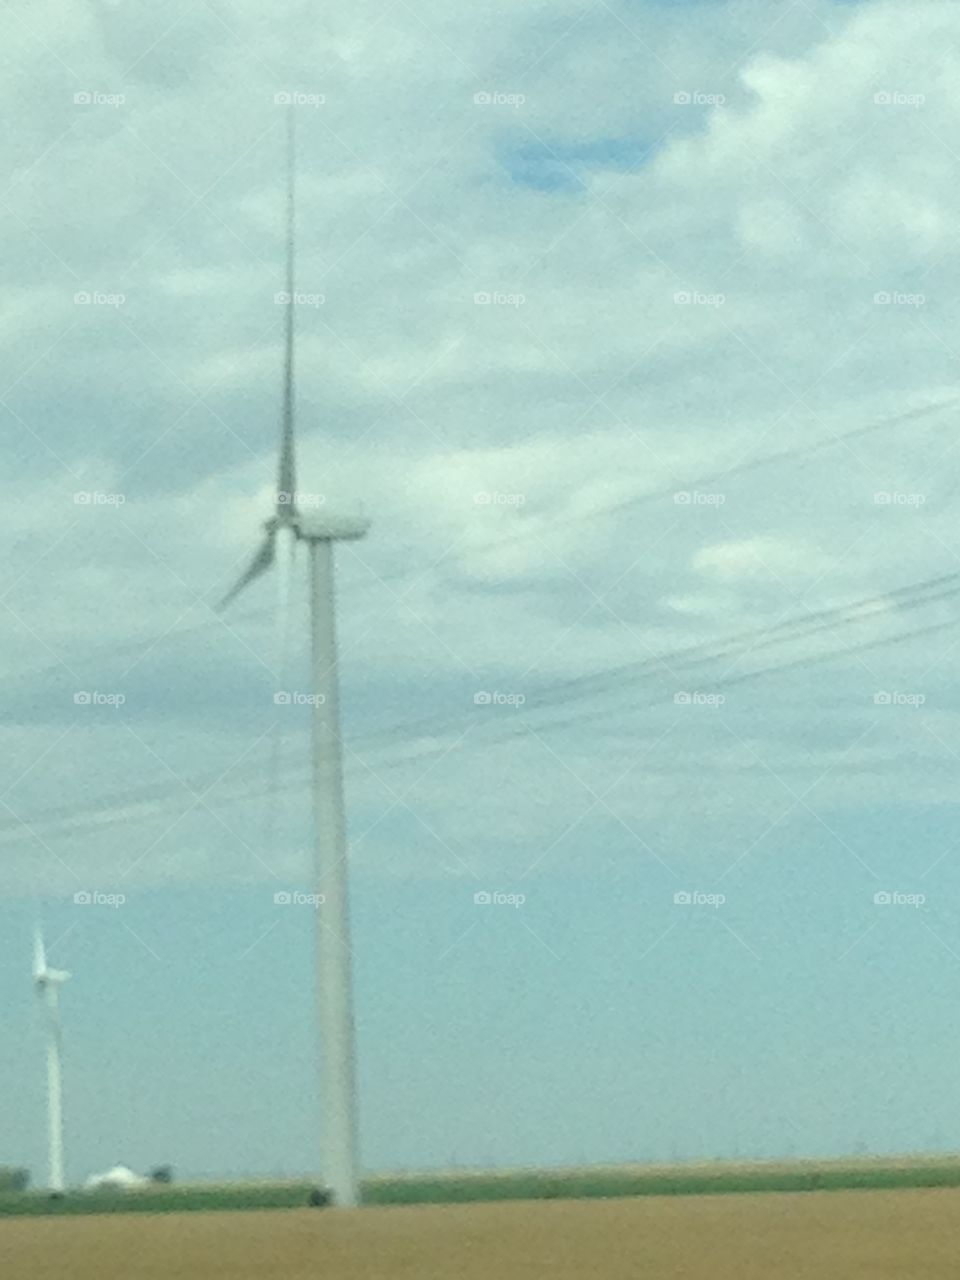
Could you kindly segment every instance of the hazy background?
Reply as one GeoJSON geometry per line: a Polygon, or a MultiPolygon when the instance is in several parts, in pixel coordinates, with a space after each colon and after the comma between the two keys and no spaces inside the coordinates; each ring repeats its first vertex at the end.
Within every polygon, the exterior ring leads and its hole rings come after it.
{"type": "Polygon", "coordinates": [[[42,1027],[30,981],[30,928],[41,898],[52,960],[75,974],[63,993],[68,1174],[75,1180],[121,1159],[139,1169],[169,1160],[181,1175],[314,1171],[321,1165],[312,989],[313,907],[273,896],[311,890],[306,708],[273,698],[309,689],[304,632],[290,673],[276,671],[268,580],[221,618],[210,610],[252,552],[271,503],[280,399],[284,100],[295,99],[300,153],[298,364],[301,487],[318,505],[370,514],[371,536],[338,552],[363,1152],[366,1168],[844,1153],[960,1147],[957,818],[959,601],[899,597],[766,649],[751,641],[695,667],[653,656],[751,631],[958,571],[957,341],[960,13],[949,3],[565,3],[120,3],[39,1],[0,16],[4,130],[1,498],[4,514],[0,861],[0,1161],[46,1169],[42,1027]],[[265,837],[270,740],[284,736],[284,805],[273,841],[265,837]],[[522,905],[474,904],[476,892],[524,895],[522,905]]]}

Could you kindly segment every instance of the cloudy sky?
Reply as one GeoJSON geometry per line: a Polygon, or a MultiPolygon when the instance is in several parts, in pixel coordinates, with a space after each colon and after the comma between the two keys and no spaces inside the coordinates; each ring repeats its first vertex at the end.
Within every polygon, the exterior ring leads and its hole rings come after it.
{"type": "Polygon", "coordinates": [[[284,114],[295,111],[298,137],[298,423],[303,501],[372,518],[369,537],[337,552],[364,1158],[367,1169],[956,1148],[960,894],[956,857],[960,628],[957,234],[960,15],[950,3],[657,0],[507,0],[498,7],[360,0],[350,5],[41,0],[1,17],[6,129],[0,215],[6,282],[0,337],[4,537],[0,837],[0,1160],[44,1170],[43,1036],[29,980],[31,921],[42,911],[54,960],[75,975],[63,993],[69,1174],[169,1160],[184,1175],[315,1171],[321,1164],[312,979],[315,909],[273,895],[312,893],[305,598],[296,594],[293,659],[279,669],[271,582],[262,580],[221,617],[212,608],[252,553],[272,503],[281,389],[284,114]]]}

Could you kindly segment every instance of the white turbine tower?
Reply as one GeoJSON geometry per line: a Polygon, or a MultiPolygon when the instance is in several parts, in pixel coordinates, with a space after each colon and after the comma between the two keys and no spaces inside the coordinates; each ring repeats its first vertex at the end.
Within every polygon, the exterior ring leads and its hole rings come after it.
{"type": "Polygon", "coordinates": [[[288,114],[288,157],[286,303],[282,420],[275,513],[265,526],[266,537],[248,569],[224,599],[221,608],[278,560],[278,602],[277,629],[283,659],[286,642],[290,582],[299,543],[308,546],[313,676],[312,739],[312,778],[315,820],[315,873],[324,901],[318,921],[317,982],[324,1065],[322,1091],[326,1153],[323,1166],[334,1205],[350,1208],[359,1204],[355,1075],[347,859],[334,602],[333,542],[363,537],[370,524],[359,516],[303,515],[297,501],[294,426],[294,194],[293,107],[288,114]]]}
{"type": "Polygon", "coordinates": [[[44,1003],[47,1021],[48,1140],[49,1144],[49,1188],[52,1194],[61,1194],[65,1188],[62,1098],[62,1038],[59,1005],[59,987],[71,976],[67,971],[48,968],[41,928],[36,926],[34,940],[34,967],[33,974],[35,990],[44,1003]]]}

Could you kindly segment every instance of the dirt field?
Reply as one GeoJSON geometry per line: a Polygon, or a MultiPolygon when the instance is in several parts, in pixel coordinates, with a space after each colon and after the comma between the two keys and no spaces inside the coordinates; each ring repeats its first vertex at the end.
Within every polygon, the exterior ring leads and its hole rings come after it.
{"type": "Polygon", "coordinates": [[[959,1274],[960,1190],[916,1190],[746,1195],[473,1205],[375,1208],[341,1213],[312,1210],[23,1219],[0,1221],[0,1272],[14,1280],[242,1280],[317,1280],[394,1280],[632,1280],[645,1275],[661,1280],[857,1280],[948,1278],[959,1274]]]}

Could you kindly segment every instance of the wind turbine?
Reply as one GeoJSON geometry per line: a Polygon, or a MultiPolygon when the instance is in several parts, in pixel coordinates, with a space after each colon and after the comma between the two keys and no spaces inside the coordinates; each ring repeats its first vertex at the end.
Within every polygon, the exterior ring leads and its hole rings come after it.
{"type": "Polygon", "coordinates": [[[284,655],[288,630],[290,585],[300,542],[308,547],[313,680],[312,731],[312,782],[315,820],[315,873],[323,899],[317,935],[317,986],[323,1053],[322,1096],[326,1146],[325,1175],[335,1206],[354,1207],[359,1203],[354,1038],[345,809],[344,805],[334,593],[334,542],[362,538],[370,523],[360,516],[301,513],[297,499],[294,421],[295,399],[294,370],[294,272],[295,182],[293,106],[288,108],[286,255],[286,304],[282,415],[275,514],[265,523],[265,537],[250,566],[220,604],[221,609],[276,562],[278,570],[277,629],[284,655]]]}
{"type": "Polygon", "coordinates": [[[45,1004],[48,1027],[47,1062],[48,1098],[49,1187],[52,1194],[61,1195],[65,1186],[62,1099],[62,1038],[59,1005],[59,987],[71,976],[67,971],[48,968],[42,932],[38,924],[35,930],[34,943],[34,967],[33,974],[35,990],[45,1004]]]}

